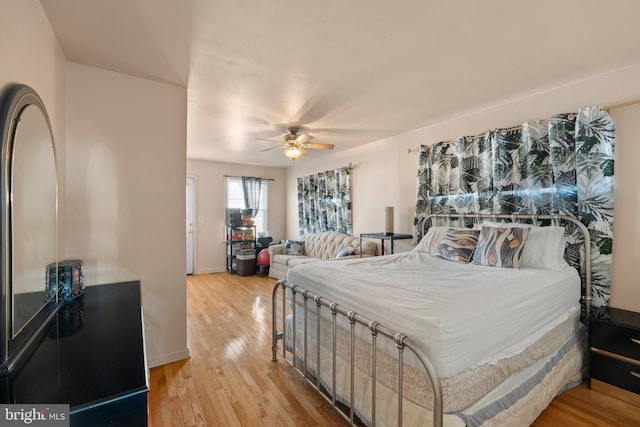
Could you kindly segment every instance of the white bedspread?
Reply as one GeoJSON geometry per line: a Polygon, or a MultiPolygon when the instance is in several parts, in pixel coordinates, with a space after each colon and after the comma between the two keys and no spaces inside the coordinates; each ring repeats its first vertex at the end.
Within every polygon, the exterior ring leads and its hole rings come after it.
{"type": "Polygon", "coordinates": [[[517,354],[579,308],[580,280],[576,270],[569,267],[561,271],[524,268],[517,270],[463,264],[432,257],[422,252],[412,251],[388,256],[313,263],[296,266],[287,273],[287,281],[293,283],[393,329],[404,333],[420,346],[431,360],[441,377],[449,377],[469,368],[496,361],[517,354]]]}

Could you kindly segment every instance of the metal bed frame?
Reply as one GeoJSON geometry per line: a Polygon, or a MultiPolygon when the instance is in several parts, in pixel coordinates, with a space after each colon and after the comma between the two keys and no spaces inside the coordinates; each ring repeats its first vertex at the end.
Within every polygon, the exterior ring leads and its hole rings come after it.
{"type": "MultiPolygon", "coordinates": [[[[355,426],[356,422],[354,407],[355,367],[354,349],[355,345],[355,324],[366,326],[371,334],[371,356],[372,378],[371,405],[372,415],[371,426],[376,427],[376,346],[378,336],[391,340],[398,350],[398,416],[398,426],[402,426],[403,404],[403,356],[405,349],[413,353],[428,375],[433,389],[433,427],[443,427],[443,400],[440,380],[432,363],[423,351],[404,333],[392,330],[347,308],[285,280],[279,280],[274,285],[272,297],[272,361],[276,363],[278,353],[285,360],[327,401],[332,404],[345,419],[355,426]],[[316,305],[316,365],[320,360],[320,339],[321,307],[329,308],[332,318],[332,373],[331,396],[322,390],[318,365],[315,377],[309,372],[307,333],[309,299],[316,305]],[[349,411],[348,415],[340,408],[336,393],[336,338],[337,316],[341,316],[350,322],[350,390],[349,403],[345,404],[349,411]],[[303,361],[296,362],[296,322],[293,321],[292,357],[288,356],[284,343],[287,294],[288,289],[291,294],[291,309],[294,320],[296,315],[296,294],[302,295],[304,311],[303,361]],[[278,331],[277,325],[278,303],[278,294],[282,294],[282,330],[278,331]],[[282,350],[277,346],[282,339],[282,350]]],[[[448,214],[432,214],[425,217],[422,224],[423,237],[427,223],[436,218],[446,218],[448,223],[453,219],[491,220],[506,219],[515,222],[530,222],[534,224],[544,220],[563,221],[575,224],[582,234],[585,253],[583,271],[581,275],[583,283],[581,301],[588,315],[592,299],[591,280],[591,249],[589,233],[587,227],[574,217],[563,215],[545,215],[461,214],[452,213],[448,214]]]]}

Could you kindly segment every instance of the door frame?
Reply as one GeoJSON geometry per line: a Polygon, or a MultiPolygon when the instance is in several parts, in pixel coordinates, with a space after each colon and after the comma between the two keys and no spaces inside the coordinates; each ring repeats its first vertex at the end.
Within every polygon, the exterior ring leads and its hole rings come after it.
{"type": "MultiPolygon", "coordinates": [[[[193,222],[192,254],[193,274],[197,274],[197,251],[198,243],[197,245],[198,227],[198,214],[197,209],[198,205],[197,188],[197,175],[187,174],[185,180],[185,184],[188,179],[193,179],[193,198],[192,202],[193,222]]],[[[189,202],[188,197],[185,197],[185,208],[187,203],[189,202]]],[[[185,226],[186,226],[186,211],[185,209],[185,226]]],[[[185,233],[185,246],[186,244],[186,235],[185,233]]],[[[185,263],[186,261],[186,255],[185,257],[185,263]]],[[[186,264],[185,266],[185,272],[186,270],[186,264]]]]}

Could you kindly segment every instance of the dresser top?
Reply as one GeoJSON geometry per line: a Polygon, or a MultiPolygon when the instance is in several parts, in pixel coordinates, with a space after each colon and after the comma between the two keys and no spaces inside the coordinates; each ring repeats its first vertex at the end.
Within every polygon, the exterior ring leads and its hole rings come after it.
{"type": "Polygon", "coordinates": [[[3,380],[9,383],[4,384],[0,393],[3,402],[52,404],[69,403],[72,412],[93,406],[110,399],[148,391],[143,338],[140,286],[139,282],[120,283],[87,287],[83,296],[76,299],[61,310],[51,323],[48,332],[23,368],[18,372],[3,380]]]}
{"type": "Polygon", "coordinates": [[[590,317],[591,321],[597,321],[634,328],[640,330],[640,313],[630,311],[611,307],[600,307],[594,311],[590,317]]]}

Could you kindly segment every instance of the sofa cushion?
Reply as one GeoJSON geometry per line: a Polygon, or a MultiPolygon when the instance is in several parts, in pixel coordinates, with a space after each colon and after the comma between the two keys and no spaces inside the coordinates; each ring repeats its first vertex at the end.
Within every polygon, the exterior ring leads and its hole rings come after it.
{"type": "MultiPolygon", "coordinates": [[[[285,243],[270,245],[268,248],[271,264],[268,276],[278,279],[284,279],[288,268],[301,264],[336,258],[343,248],[347,252],[351,252],[352,255],[336,259],[355,258],[360,256],[360,238],[337,232],[323,232],[304,235],[298,240],[304,241],[303,255],[291,255],[283,254],[285,243]],[[349,250],[349,246],[353,251],[349,250]]],[[[377,245],[374,241],[366,239],[362,241],[362,252],[364,256],[375,256],[377,252],[377,245]]]]}
{"type": "Polygon", "coordinates": [[[336,257],[340,251],[342,249],[346,246],[351,246],[354,248],[359,248],[359,238],[342,233],[333,231],[323,232],[303,235],[301,238],[305,243],[304,254],[313,258],[318,258],[324,260],[336,257]]]}
{"type": "Polygon", "coordinates": [[[273,264],[281,264],[290,267],[291,262],[296,260],[303,259],[308,259],[310,258],[304,255],[294,255],[278,254],[273,257],[273,264]]]}

